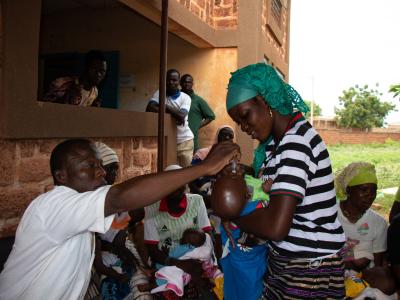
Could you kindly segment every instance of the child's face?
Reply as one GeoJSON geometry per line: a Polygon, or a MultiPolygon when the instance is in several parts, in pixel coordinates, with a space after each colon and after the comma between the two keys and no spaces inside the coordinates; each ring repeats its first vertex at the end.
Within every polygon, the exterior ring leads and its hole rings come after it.
{"type": "Polygon", "coordinates": [[[181,244],[189,244],[195,247],[199,247],[203,245],[206,239],[205,233],[197,230],[186,230],[183,234],[181,241],[181,244]]]}

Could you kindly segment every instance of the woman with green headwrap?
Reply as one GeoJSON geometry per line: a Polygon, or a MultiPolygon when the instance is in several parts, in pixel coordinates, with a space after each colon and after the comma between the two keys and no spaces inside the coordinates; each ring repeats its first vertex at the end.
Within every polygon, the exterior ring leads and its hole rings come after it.
{"type": "Polygon", "coordinates": [[[366,162],[356,162],[350,164],[338,173],[335,179],[335,185],[337,196],[340,201],[339,219],[345,232],[347,240],[344,257],[346,268],[360,271],[375,266],[382,266],[385,253],[387,249],[386,241],[388,225],[383,217],[376,213],[370,208],[376,197],[377,185],[377,178],[374,165],[366,162]]]}
{"type": "Polygon", "coordinates": [[[344,295],[343,261],[338,253],[345,241],[343,230],[337,218],[337,209],[330,158],[325,145],[316,131],[305,119],[301,113],[309,110],[298,93],[289,85],[283,82],[271,66],[262,63],[247,66],[233,73],[229,83],[226,106],[230,117],[249,135],[261,143],[255,152],[253,167],[265,183],[264,187],[270,196],[270,205],[234,221],[242,230],[268,240],[270,246],[268,268],[265,279],[264,299],[306,299],[310,298],[325,299],[342,299],[344,295]]]}

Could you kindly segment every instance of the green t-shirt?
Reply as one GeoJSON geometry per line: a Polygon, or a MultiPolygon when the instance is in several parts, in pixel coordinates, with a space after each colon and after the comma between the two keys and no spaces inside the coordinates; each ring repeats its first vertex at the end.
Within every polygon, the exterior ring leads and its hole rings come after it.
{"type": "Polygon", "coordinates": [[[194,136],[194,150],[197,150],[199,148],[198,139],[198,133],[201,123],[203,119],[208,119],[215,120],[215,114],[204,99],[194,93],[190,96],[191,98],[191,105],[188,117],[189,126],[194,136]]]}

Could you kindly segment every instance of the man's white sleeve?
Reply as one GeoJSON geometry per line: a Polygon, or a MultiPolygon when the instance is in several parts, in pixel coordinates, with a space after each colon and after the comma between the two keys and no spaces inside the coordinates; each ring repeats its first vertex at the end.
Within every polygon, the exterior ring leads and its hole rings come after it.
{"type": "Polygon", "coordinates": [[[149,100],[149,104],[151,102],[153,102],[159,103],[159,91],[157,90],[149,100]]]}
{"type": "Polygon", "coordinates": [[[46,219],[43,221],[50,238],[58,242],[68,239],[83,232],[88,231],[103,233],[107,231],[110,227],[114,217],[114,215],[105,217],[104,213],[105,199],[108,192],[111,186],[106,186],[96,189],[98,190],[83,193],[79,193],[71,189],[66,188],[59,193],[53,204],[48,207],[51,211],[46,213],[46,219]]]}

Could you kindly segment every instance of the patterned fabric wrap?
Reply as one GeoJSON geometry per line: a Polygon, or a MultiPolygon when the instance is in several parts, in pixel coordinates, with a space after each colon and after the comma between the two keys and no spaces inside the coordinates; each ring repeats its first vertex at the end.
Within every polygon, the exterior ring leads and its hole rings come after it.
{"type": "Polygon", "coordinates": [[[344,278],[344,266],[342,258],[338,255],[335,255],[317,260],[295,259],[291,259],[281,256],[271,249],[269,255],[269,262],[264,284],[264,292],[261,299],[344,299],[345,295],[344,278]]]}
{"type": "Polygon", "coordinates": [[[309,109],[295,89],[281,79],[274,68],[272,66],[262,63],[252,64],[233,72],[228,85],[228,91],[226,105],[228,110],[235,106],[248,100],[258,95],[261,95],[266,103],[273,109],[278,111],[281,115],[290,115],[296,110],[303,112],[307,112],[309,109]]]}
{"type": "Polygon", "coordinates": [[[377,184],[377,178],[375,168],[373,164],[366,162],[355,162],[350,164],[343,169],[338,172],[335,177],[335,186],[337,198],[341,200],[346,200],[347,196],[347,192],[346,191],[347,187],[369,183],[373,183],[377,184]]]}

